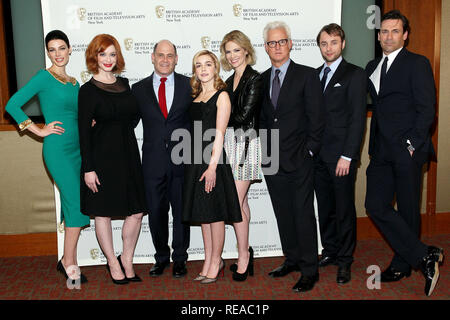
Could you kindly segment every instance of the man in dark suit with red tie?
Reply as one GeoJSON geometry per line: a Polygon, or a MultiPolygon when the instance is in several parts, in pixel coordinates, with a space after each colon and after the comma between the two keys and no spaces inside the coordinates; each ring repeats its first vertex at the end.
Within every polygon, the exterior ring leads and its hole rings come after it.
{"type": "Polygon", "coordinates": [[[173,269],[173,277],[183,277],[187,272],[186,263],[188,257],[187,250],[189,246],[190,234],[189,226],[183,224],[181,220],[182,204],[182,190],[184,169],[182,164],[175,164],[171,158],[171,152],[177,141],[172,141],[171,137],[174,130],[179,129],[189,129],[190,124],[187,111],[192,99],[190,95],[191,89],[189,82],[189,78],[174,72],[178,58],[175,45],[167,40],[162,40],[155,45],[152,55],[152,61],[155,71],[148,77],[138,82],[132,86],[132,91],[138,101],[141,113],[144,135],[142,160],[147,201],[149,209],[149,225],[153,243],[156,251],[155,256],[156,262],[150,270],[150,276],[160,276],[169,264],[171,255],[174,262],[173,269]],[[173,220],[172,245],[172,256],[168,242],[169,237],[168,217],[169,207],[170,205],[173,220]]]}
{"type": "Polygon", "coordinates": [[[394,10],[387,13],[381,18],[381,26],[378,37],[384,55],[368,63],[366,70],[369,80],[369,89],[373,102],[373,110],[370,129],[369,153],[371,157],[367,172],[367,188],[365,205],[369,215],[381,231],[395,252],[393,259],[388,267],[381,275],[381,282],[393,282],[410,276],[412,267],[420,269],[425,277],[425,295],[431,295],[439,278],[439,264],[443,258],[443,250],[423,243],[420,239],[420,204],[422,168],[434,150],[430,135],[430,129],[434,120],[436,99],[434,79],[430,63],[426,57],[408,51],[404,46],[409,34],[409,20],[398,11],[394,10]],[[395,195],[397,203],[396,209],[391,205],[395,195]]]}
{"type": "Polygon", "coordinates": [[[317,69],[322,84],[326,117],[326,123],[322,139],[322,145],[320,151],[314,158],[315,168],[314,183],[318,206],[318,211],[321,239],[324,248],[319,263],[320,268],[334,263],[338,265],[336,282],[343,285],[351,280],[351,265],[353,261],[353,254],[356,244],[356,230],[355,185],[356,173],[360,155],[360,149],[366,121],[367,79],[364,69],[347,62],[342,56],[342,52],[345,47],[345,31],[338,25],[334,23],[322,27],[317,37],[317,43],[325,62],[322,66],[317,69]]]}
{"type": "Polygon", "coordinates": [[[296,63],[289,58],[292,45],[289,27],[283,22],[276,21],[267,25],[264,30],[265,49],[271,61],[272,67],[262,74],[264,88],[259,128],[268,130],[269,138],[273,132],[279,132],[279,140],[262,143],[263,163],[267,162],[263,156],[279,153],[279,168],[275,174],[268,174],[263,165],[264,174],[276,218],[285,261],[282,265],[268,274],[273,277],[282,277],[293,271],[301,271],[301,277],[293,287],[293,291],[302,292],[311,290],[319,279],[317,229],[313,203],[314,199],[313,180],[313,154],[318,154],[324,123],[324,116],[320,83],[315,69],[296,63]]]}

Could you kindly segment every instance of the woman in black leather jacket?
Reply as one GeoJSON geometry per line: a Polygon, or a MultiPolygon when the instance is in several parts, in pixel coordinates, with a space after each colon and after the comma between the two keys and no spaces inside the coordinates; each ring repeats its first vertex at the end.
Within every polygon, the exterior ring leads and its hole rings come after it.
{"type": "Polygon", "coordinates": [[[243,222],[233,224],[235,230],[238,246],[238,261],[229,268],[233,271],[233,280],[244,281],[248,275],[253,275],[253,250],[248,242],[249,234],[250,209],[248,203],[248,191],[251,183],[262,179],[261,162],[261,147],[259,138],[257,133],[258,129],[262,88],[262,81],[259,73],[250,66],[255,64],[255,53],[252,45],[248,37],[240,31],[234,30],[225,35],[220,46],[222,68],[227,71],[234,70],[234,74],[226,80],[227,88],[232,106],[231,114],[225,138],[225,150],[232,169],[239,198],[243,222]]]}

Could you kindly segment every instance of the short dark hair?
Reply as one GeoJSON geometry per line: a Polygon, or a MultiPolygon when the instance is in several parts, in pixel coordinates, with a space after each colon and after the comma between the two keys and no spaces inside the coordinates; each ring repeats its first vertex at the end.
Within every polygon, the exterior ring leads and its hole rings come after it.
{"type": "Polygon", "coordinates": [[[381,23],[386,20],[401,20],[403,25],[403,33],[407,32],[406,31],[410,32],[410,28],[409,21],[399,10],[391,10],[383,15],[381,18],[381,23]]]}
{"type": "Polygon", "coordinates": [[[317,36],[316,40],[318,45],[320,45],[320,36],[322,32],[325,32],[330,35],[336,35],[340,37],[343,42],[345,39],[345,33],[341,26],[335,23],[330,23],[332,24],[325,25],[320,31],[317,36]]]}
{"type": "Polygon", "coordinates": [[[52,40],[63,40],[69,48],[70,46],[69,40],[67,36],[63,31],[57,30],[53,30],[48,33],[45,38],[45,43],[47,50],[48,48],[48,43],[52,40]]]}

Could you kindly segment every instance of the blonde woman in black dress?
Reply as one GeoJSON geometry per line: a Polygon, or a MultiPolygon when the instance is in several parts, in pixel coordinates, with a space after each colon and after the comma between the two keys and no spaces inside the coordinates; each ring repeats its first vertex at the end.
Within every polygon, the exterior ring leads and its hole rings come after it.
{"type": "Polygon", "coordinates": [[[220,67],[218,59],[212,52],[205,50],[195,54],[193,61],[193,75],[191,79],[192,93],[194,100],[189,110],[191,121],[191,163],[185,165],[183,197],[183,220],[192,224],[201,224],[205,258],[202,269],[194,280],[206,284],[216,282],[219,274],[223,274],[225,263],[221,257],[225,238],[225,222],[232,223],[242,221],[238,199],[231,168],[226,162],[223,147],[224,137],[231,110],[230,101],[227,93],[223,90],[226,85],[219,77],[220,67]],[[202,139],[208,132],[215,134],[212,151],[206,151],[211,142],[202,139]],[[195,144],[202,145],[201,151],[194,148],[195,144]],[[196,154],[200,156],[200,161],[196,161],[196,154]],[[201,125],[201,132],[195,129],[201,125]]]}

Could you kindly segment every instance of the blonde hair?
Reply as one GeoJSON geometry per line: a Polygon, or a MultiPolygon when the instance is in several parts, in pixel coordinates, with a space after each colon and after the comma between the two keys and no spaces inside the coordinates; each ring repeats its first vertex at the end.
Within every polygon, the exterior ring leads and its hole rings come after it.
{"type": "Polygon", "coordinates": [[[254,65],[256,62],[256,55],[252,44],[249,38],[242,32],[238,30],[233,30],[225,35],[221,43],[220,48],[221,55],[220,60],[222,66],[225,71],[228,71],[232,70],[232,66],[229,63],[226,57],[226,52],[225,47],[227,43],[231,41],[235,43],[242,48],[247,51],[246,62],[249,65],[254,65]]]}
{"type": "Polygon", "coordinates": [[[209,56],[213,59],[215,66],[214,84],[213,85],[216,90],[226,89],[226,85],[224,81],[220,77],[220,64],[218,59],[215,54],[208,50],[203,50],[197,53],[196,53],[193,59],[192,64],[192,75],[190,83],[192,90],[191,96],[195,98],[200,94],[202,90],[201,83],[197,78],[195,74],[195,63],[198,57],[205,55],[209,56]]]}

